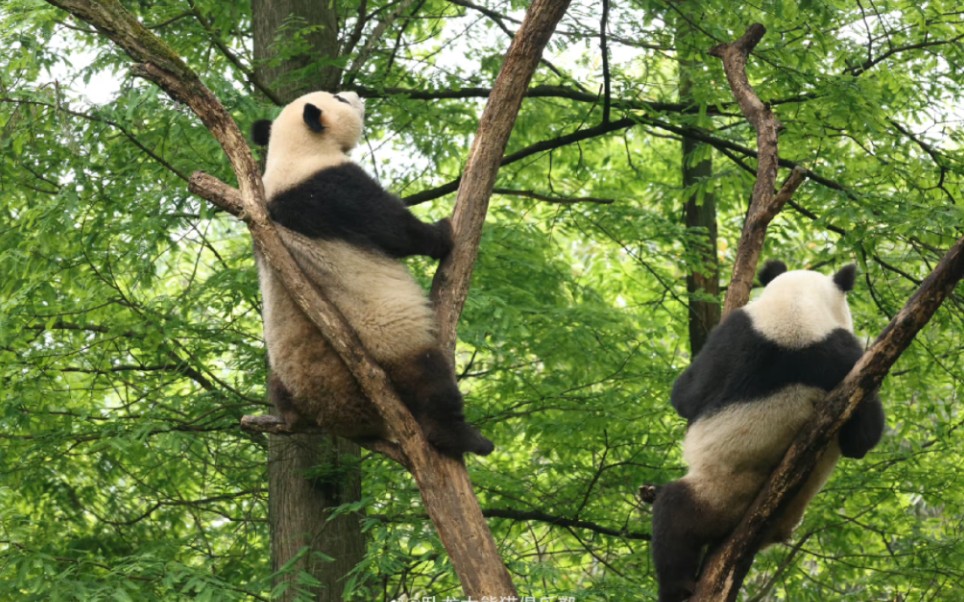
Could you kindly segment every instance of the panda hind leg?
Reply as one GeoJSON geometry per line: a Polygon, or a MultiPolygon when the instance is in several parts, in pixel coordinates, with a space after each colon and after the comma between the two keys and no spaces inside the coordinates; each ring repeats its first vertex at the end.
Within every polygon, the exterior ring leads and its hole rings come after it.
{"type": "Polygon", "coordinates": [[[690,485],[682,480],[677,480],[659,488],[653,506],[653,524],[651,545],[659,589],[658,602],[681,602],[692,596],[699,573],[705,547],[714,544],[726,533],[724,517],[719,517],[696,497],[690,485]]]}
{"type": "Polygon", "coordinates": [[[439,451],[459,459],[465,453],[487,455],[493,451],[495,445],[464,419],[463,400],[451,368],[440,349],[432,346],[390,366],[389,373],[402,399],[420,425],[426,437],[439,451]]]}
{"type": "Polygon", "coordinates": [[[289,430],[294,429],[300,425],[310,422],[296,409],[292,393],[287,388],[276,374],[270,373],[268,381],[268,397],[289,430]]]}

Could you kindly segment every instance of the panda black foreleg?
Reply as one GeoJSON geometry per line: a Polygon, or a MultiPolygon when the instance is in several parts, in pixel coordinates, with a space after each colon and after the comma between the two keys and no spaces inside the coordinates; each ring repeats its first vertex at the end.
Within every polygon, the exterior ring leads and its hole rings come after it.
{"type": "Polygon", "coordinates": [[[726,533],[728,525],[697,499],[689,485],[682,481],[675,481],[660,488],[653,504],[653,525],[651,546],[659,588],[659,602],[682,602],[691,596],[695,587],[705,547],[716,542],[726,533]]]}
{"type": "Polygon", "coordinates": [[[495,446],[475,428],[465,421],[462,396],[458,388],[454,374],[441,350],[433,347],[425,349],[391,366],[388,371],[402,399],[420,425],[428,440],[443,453],[459,458],[466,452],[487,456],[495,446]]]}
{"type": "Polygon", "coordinates": [[[885,422],[884,412],[881,401],[876,393],[861,402],[847,421],[841,428],[838,435],[838,439],[842,455],[846,457],[858,459],[864,457],[880,440],[883,433],[885,422]]]}

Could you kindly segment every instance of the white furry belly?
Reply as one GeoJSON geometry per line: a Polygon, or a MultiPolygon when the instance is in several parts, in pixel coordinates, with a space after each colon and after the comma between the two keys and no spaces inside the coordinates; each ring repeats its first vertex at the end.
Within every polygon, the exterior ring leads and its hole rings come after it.
{"type": "Polygon", "coordinates": [[[698,496],[716,506],[729,507],[740,513],[755,495],[776,464],[780,461],[799,430],[814,414],[814,403],[819,401],[826,395],[820,388],[794,385],[764,399],[732,405],[709,417],[698,420],[689,428],[683,443],[683,457],[689,468],[685,480],[692,484],[698,496]]]}
{"type": "MultiPolygon", "coordinates": [[[[379,254],[363,251],[342,241],[316,241],[279,227],[286,244],[306,275],[338,308],[357,333],[366,349],[380,362],[396,360],[435,344],[437,331],[435,316],[425,293],[401,262],[379,254]]],[[[276,345],[296,342],[277,340],[312,336],[311,332],[290,332],[292,315],[272,315],[272,309],[285,307],[289,312],[288,306],[293,304],[277,277],[262,270],[261,281],[265,312],[265,337],[270,351],[276,345]]]]}

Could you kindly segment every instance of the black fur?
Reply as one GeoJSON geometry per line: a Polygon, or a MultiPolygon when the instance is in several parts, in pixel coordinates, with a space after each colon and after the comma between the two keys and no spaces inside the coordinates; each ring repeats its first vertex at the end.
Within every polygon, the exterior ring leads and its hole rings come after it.
{"type": "Polygon", "coordinates": [[[401,398],[420,425],[427,439],[442,452],[455,457],[467,452],[486,456],[494,450],[493,443],[480,434],[478,430],[465,421],[462,398],[452,369],[440,348],[429,348],[415,356],[397,364],[388,366],[388,372],[401,398]]]}
{"type": "MultiPolygon", "coordinates": [[[[761,399],[789,385],[800,384],[817,387],[829,391],[839,384],[864,352],[855,336],[845,329],[836,329],[820,341],[799,349],[787,349],[767,339],[752,328],[750,316],[742,310],[736,310],[712,332],[706,344],[689,367],[674,384],[671,400],[676,411],[691,424],[697,420],[711,415],[730,405],[761,399]]],[[[861,411],[855,412],[840,433],[840,443],[845,456],[861,457],[878,442],[883,430],[883,410],[879,398],[875,394],[861,405],[861,411]]]]}
{"type": "Polygon", "coordinates": [[[386,191],[359,166],[351,162],[321,170],[305,181],[272,197],[267,208],[273,221],[310,238],[345,241],[358,247],[380,251],[392,257],[423,255],[438,259],[445,257],[452,249],[451,227],[447,219],[432,225],[422,222],[411,213],[401,200],[386,191]]]}
{"type": "Polygon", "coordinates": [[[253,142],[260,146],[267,146],[270,136],[272,121],[266,119],[262,119],[253,123],[251,133],[253,142]]]}
{"type": "Polygon", "coordinates": [[[789,270],[784,262],[777,260],[769,260],[760,271],[757,278],[764,287],[777,276],[789,270]]]}
{"type": "Polygon", "coordinates": [[[862,401],[848,420],[844,424],[838,433],[838,440],[842,455],[849,458],[859,459],[864,457],[881,439],[885,425],[885,416],[881,401],[875,391],[870,397],[862,401]]]}
{"type": "Polygon", "coordinates": [[[322,110],[310,103],[306,103],[303,109],[303,120],[310,130],[317,133],[323,132],[325,128],[321,121],[322,110]]]}
{"type": "Polygon", "coordinates": [[[660,487],[653,508],[653,530],[652,534],[654,567],[660,578],[658,602],[677,602],[687,599],[693,593],[699,572],[703,546],[707,542],[719,542],[726,534],[726,522],[713,515],[712,510],[699,502],[686,483],[676,481],[660,487]]]}
{"type": "Polygon", "coordinates": [[[840,290],[846,293],[853,290],[856,278],[856,264],[850,264],[845,266],[833,275],[833,280],[840,290]]]}

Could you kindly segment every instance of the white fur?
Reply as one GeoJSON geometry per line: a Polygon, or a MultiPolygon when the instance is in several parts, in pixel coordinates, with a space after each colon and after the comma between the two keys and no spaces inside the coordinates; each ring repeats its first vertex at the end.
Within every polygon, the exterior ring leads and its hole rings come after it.
{"type": "Polygon", "coordinates": [[[265,170],[263,177],[265,193],[268,198],[303,181],[321,169],[350,161],[347,153],[356,146],[361,136],[364,119],[364,103],[354,92],[342,92],[336,95],[349,102],[340,102],[335,95],[325,92],[312,92],[297,99],[285,107],[272,124],[265,170]],[[321,120],[325,130],[321,132],[313,132],[305,124],[303,118],[304,106],[309,103],[314,105],[322,111],[321,120]]]}
{"type": "MultiPolygon", "coordinates": [[[[682,481],[689,484],[699,499],[728,521],[739,520],[785,453],[800,429],[815,413],[815,404],[824,400],[825,394],[820,388],[794,385],[764,399],[729,406],[716,414],[696,421],[688,430],[683,443],[683,456],[690,469],[682,481]]],[[[772,530],[771,542],[786,539],[801,518],[808,503],[828,479],[840,455],[839,447],[835,442],[824,454],[811,476],[772,530]]]]}
{"type": "MultiPolygon", "coordinates": [[[[356,330],[363,344],[379,363],[387,363],[404,358],[437,342],[435,315],[423,290],[412,277],[403,263],[379,253],[365,251],[341,241],[326,241],[321,243],[284,228],[279,228],[286,245],[309,280],[317,285],[356,330]]],[[[293,333],[285,325],[286,320],[277,320],[265,312],[265,333],[269,348],[284,348],[295,341],[278,339],[288,337],[301,338],[305,333],[293,333]]],[[[265,307],[272,305],[266,297],[265,307]]]]}
{"type": "MultiPolygon", "coordinates": [[[[437,344],[435,316],[424,293],[402,263],[380,254],[364,251],[342,242],[328,241],[320,243],[280,227],[282,238],[306,276],[333,302],[356,331],[364,346],[379,364],[384,366],[437,344]]],[[[259,275],[264,304],[263,314],[265,339],[272,369],[299,402],[298,413],[335,433],[347,437],[386,437],[382,421],[374,407],[362,397],[353,376],[290,296],[274,272],[259,259],[259,275]]]]}
{"type": "Polygon", "coordinates": [[[797,349],[819,341],[835,329],[840,328],[853,332],[852,319],[845,293],[834,283],[832,278],[813,271],[798,270],[783,273],[772,280],[757,299],[747,305],[744,309],[751,319],[755,330],[770,340],[788,348],[797,349]]]}

